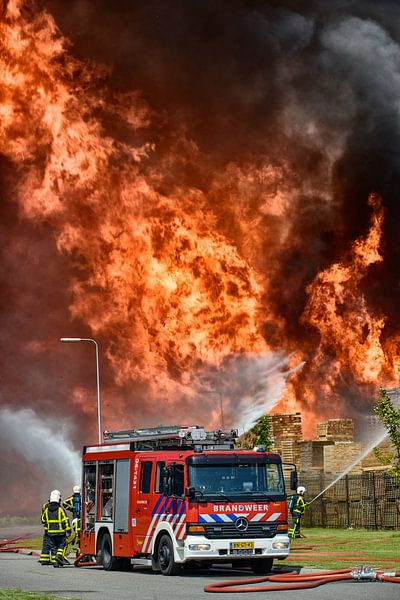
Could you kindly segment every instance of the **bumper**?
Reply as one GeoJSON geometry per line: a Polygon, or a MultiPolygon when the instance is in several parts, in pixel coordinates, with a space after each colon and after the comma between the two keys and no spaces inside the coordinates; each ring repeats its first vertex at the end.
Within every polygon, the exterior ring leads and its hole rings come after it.
{"type": "Polygon", "coordinates": [[[211,540],[199,535],[189,536],[177,544],[175,558],[175,562],[185,562],[189,560],[206,560],[219,561],[236,560],[254,558],[285,558],[289,555],[290,547],[290,541],[287,534],[276,535],[274,538],[246,539],[241,539],[240,542],[254,542],[254,548],[253,553],[249,554],[244,554],[233,553],[230,548],[230,543],[237,540],[222,539],[220,540],[211,540]],[[196,546],[201,546],[197,550],[196,546]]]}

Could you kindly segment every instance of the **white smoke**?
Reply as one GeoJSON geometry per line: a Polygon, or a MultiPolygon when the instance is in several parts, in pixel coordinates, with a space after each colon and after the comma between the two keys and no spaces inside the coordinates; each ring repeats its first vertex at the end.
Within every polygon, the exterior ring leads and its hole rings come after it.
{"type": "Polygon", "coordinates": [[[24,461],[32,464],[48,477],[50,488],[68,488],[68,493],[72,485],[80,481],[81,463],[79,452],[73,449],[70,439],[71,427],[67,420],[62,421],[53,419],[38,417],[32,409],[28,408],[13,410],[9,408],[0,408],[0,434],[1,446],[18,454],[24,461]]]}
{"type": "Polygon", "coordinates": [[[218,402],[221,406],[221,421],[223,417],[225,427],[233,427],[238,428],[240,433],[249,430],[260,416],[267,414],[278,402],[283,397],[287,381],[293,373],[303,366],[303,362],[291,370],[288,364],[289,357],[282,352],[275,353],[252,355],[246,354],[230,357],[214,372],[203,373],[202,380],[202,386],[198,391],[199,396],[203,396],[201,406],[210,410],[210,395],[214,397],[211,401],[217,409],[218,402]]]}

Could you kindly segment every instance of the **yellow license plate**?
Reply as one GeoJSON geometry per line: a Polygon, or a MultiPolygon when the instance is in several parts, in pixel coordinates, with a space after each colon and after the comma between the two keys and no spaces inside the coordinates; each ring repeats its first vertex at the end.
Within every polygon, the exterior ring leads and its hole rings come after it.
{"type": "Polygon", "coordinates": [[[253,549],[254,547],[254,542],[231,542],[230,545],[230,549],[253,549]]]}

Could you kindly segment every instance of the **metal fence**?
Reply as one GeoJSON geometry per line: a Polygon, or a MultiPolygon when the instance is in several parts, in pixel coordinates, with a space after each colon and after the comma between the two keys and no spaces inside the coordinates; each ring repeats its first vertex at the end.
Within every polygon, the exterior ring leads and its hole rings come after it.
{"type": "MultiPolygon", "coordinates": [[[[359,475],[346,475],[336,482],[308,507],[302,521],[304,526],[313,527],[387,529],[400,529],[400,481],[386,473],[370,473],[359,475]]],[[[335,477],[319,474],[302,474],[300,483],[306,487],[306,500],[310,501],[331,483],[335,477]]]]}

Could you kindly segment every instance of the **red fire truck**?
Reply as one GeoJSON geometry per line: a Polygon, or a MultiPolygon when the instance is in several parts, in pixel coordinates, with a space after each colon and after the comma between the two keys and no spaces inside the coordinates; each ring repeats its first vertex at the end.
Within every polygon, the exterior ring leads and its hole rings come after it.
{"type": "MultiPolygon", "coordinates": [[[[266,452],[260,447],[253,450],[236,449],[234,444],[238,432],[234,430],[221,430],[206,432],[203,427],[173,426],[113,432],[105,432],[103,444],[87,446],[83,448],[82,527],[80,538],[80,551],[82,556],[96,556],[97,563],[106,570],[127,569],[134,565],[147,565],[165,575],[175,575],[183,565],[208,567],[213,563],[247,561],[255,573],[265,573],[271,570],[274,558],[283,559],[289,554],[290,544],[288,536],[287,507],[282,463],[279,455],[266,452]]],[[[297,473],[294,469],[291,473],[291,489],[296,487],[297,473]]]]}

